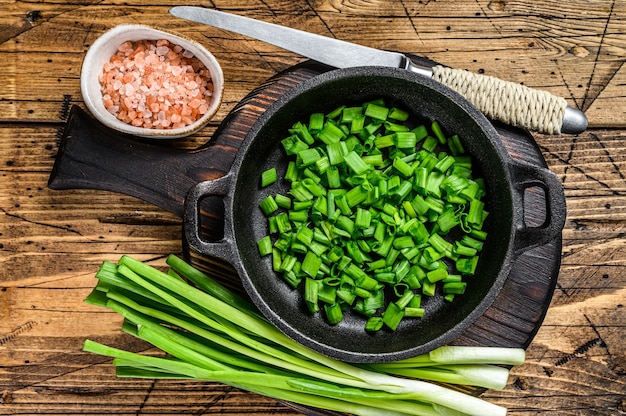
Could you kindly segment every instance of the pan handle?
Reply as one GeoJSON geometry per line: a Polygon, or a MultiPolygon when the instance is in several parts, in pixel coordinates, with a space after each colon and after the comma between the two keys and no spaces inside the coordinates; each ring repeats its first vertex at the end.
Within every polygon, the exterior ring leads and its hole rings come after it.
{"type": "Polygon", "coordinates": [[[517,217],[518,221],[516,235],[514,243],[514,250],[518,252],[549,243],[560,235],[564,226],[567,212],[564,192],[562,184],[556,175],[548,169],[521,162],[514,162],[510,166],[513,178],[514,187],[518,200],[515,205],[519,210],[517,217]],[[525,190],[534,187],[540,187],[544,193],[546,206],[544,222],[537,226],[528,226],[524,220],[524,196],[525,190]]]}
{"type": "Polygon", "coordinates": [[[185,200],[184,215],[184,230],[187,241],[191,247],[200,253],[224,260],[232,265],[234,261],[234,240],[231,230],[231,220],[227,212],[224,217],[224,237],[219,241],[206,241],[200,235],[201,222],[200,219],[200,203],[204,197],[213,196],[227,196],[232,188],[233,176],[229,173],[222,177],[214,180],[200,182],[190,189],[185,200]]]}

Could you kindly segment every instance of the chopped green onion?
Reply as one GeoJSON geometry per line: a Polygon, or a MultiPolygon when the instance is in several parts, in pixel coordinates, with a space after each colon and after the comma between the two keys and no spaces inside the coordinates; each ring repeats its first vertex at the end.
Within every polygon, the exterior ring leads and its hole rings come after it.
{"type": "Polygon", "coordinates": [[[335,325],[343,320],[343,313],[341,307],[339,303],[332,304],[328,304],[324,306],[326,317],[330,325],[335,325]]]}
{"type": "Polygon", "coordinates": [[[314,134],[319,133],[323,127],[324,121],[324,114],[322,113],[313,113],[310,115],[309,122],[309,126],[308,128],[310,133],[314,134]]]}
{"type": "Polygon", "coordinates": [[[383,323],[391,329],[396,330],[400,322],[404,316],[404,310],[395,303],[391,301],[383,313],[383,323]]]}
{"type": "Polygon", "coordinates": [[[439,124],[435,119],[431,124],[431,128],[436,137],[441,144],[446,144],[447,140],[439,124]]]}
{"type": "Polygon", "coordinates": [[[271,254],[273,249],[271,239],[269,235],[260,239],[257,243],[258,248],[260,256],[265,256],[271,254]]]}
{"type": "Polygon", "coordinates": [[[366,105],[364,115],[379,120],[385,121],[387,118],[390,110],[383,106],[378,105],[374,103],[370,103],[366,105]]]}
{"type": "Polygon", "coordinates": [[[346,164],[355,174],[359,175],[365,172],[370,169],[370,166],[362,160],[360,156],[356,154],[357,153],[353,151],[351,151],[344,156],[344,161],[345,159],[346,164]]]}
{"type": "Polygon", "coordinates": [[[276,194],[274,197],[275,202],[280,208],[289,209],[291,208],[291,202],[292,202],[290,198],[281,194],[276,194]]]}
{"type": "Polygon", "coordinates": [[[275,212],[279,207],[275,200],[273,196],[269,195],[262,200],[259,205],[261,209],[266,216],[268,216],[275,212]]]}
{"type": "MultiPolygon", "coordinates": [[[[329,323],[351,308],[365,316],[382,318],[392,303],[409,313],[388,314],[384,327],[395,328],[397,316],[420,317],[424,312],[412,297],[440,295],[449,302],[468,288],[465,278],[475,274],[479,254],[487,237],[483,224],[487,216],[482,199],[486,192],[483,179],[472,177],[472,159],[464,153],[460,137],[455,134],[447,138],[437,120],[413,128],[407,112],[377,99],[358,106],[341,105],[326,116],[322,113],[311,114],[307,123],[297,122],[288,130],[289,135],[281,141],[288,159],[285,179],[290,186],[285,196],[278,192],[259,205],[268,218],[268,233],[275,242],[270,248],[263,246],[263,253],[272,254],[272,267],[280,273],[292,288],[307,278],[316,280],[316,299],[327,306],[312,305],[313,298],[309,296],[308,305],[313,314],[337,304],[342,314],[334,312],[329,323]],[[337,288],[333,285],[343,276],[353,283],[337,288]],[[385,300],[382,294],[385,287],[390,288],[391,297],[385,300]]],[[[368,332],[381,325],[370,325],[368,332]]]]}
{"type": "Polygon", "coordinates": [[[392,107],[389,112],[388,117],[388,118],[393,119],[399,121],[404,121],[408,120],[409,116],[409,114],[406,110],[400,109],[396,107],[392,107]]]}
{"type": "Polygon", "coordinates": [[[337,142],[346,137],[344,132],[335,124],[330,122],[326,122],[321,130],[317,136],[320,140],[326,144],[337,142]]]}
{"type": "Polygon", "coordinates": [[[261,187],[265,187],[270,185],[276,182],[277,180],[277,175],[276,168],[273,167],[262,172],[261,177],[261,187]]]}

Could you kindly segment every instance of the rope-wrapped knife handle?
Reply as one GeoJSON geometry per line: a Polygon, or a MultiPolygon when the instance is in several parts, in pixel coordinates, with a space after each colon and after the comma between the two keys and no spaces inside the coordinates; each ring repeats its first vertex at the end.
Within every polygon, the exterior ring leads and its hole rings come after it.
{"type": "Polygon", "coordinates": [[[587,128],[587,120],[584,114],[578,110],[568,107],[565,99],[541,90],[534,89],[512,82],[503,80],[490,76],[478,74],[468,71],[438,65],[431,68],[433,79],[451,88],[463,96],[488,117],[515,126],[546,134],[575,133],[580,133],[587,128]]]}

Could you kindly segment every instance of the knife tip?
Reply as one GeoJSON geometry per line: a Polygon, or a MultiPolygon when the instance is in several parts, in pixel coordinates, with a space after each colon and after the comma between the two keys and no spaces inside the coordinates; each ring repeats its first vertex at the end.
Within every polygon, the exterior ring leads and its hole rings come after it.
{"type": "Polygon", "coordinates": [[[181,17],[181,16],[180,12],[183,11],[185,6],[173,6],[168,10],[169,14],[170,14],[176,17],[181,17]]]}

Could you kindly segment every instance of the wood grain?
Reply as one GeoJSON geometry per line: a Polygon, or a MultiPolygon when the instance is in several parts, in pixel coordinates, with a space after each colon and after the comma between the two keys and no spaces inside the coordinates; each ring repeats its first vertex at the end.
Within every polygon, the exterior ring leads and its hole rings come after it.
{"type": "MultiPolygon", "coordinates": [[[[65,2],[3,1],[0,18],[0,274],[0,414],[231,414],[298,414],[275,401],[210,383],[115,380],[109,362],[79,351],[86,337],[138,351],[150,351],[146,345],[119,335],[119,318],[81,302],[93,286],[93,275],[100,262],[127,253],[159,266],[167,254],[182,252],[179,217],[135,198],[103,191],[56,191],[46,188],[56,149],[56,131],[61,124],[64,103],[82,105],[78,81],[82,55],[100,33],[119,23],[159,24],[198,39],[213,51],[223,66],[227,80],[224,104],[214,122],[198,135],[180,142],[180,147],[193,148],[208,141],[224,116],[249,92],[271,76],[305,59],[258,41],[166,17],[171,1],[71,1],[65,2]]],[[[569,216],[563,235],[562,263],[556,290],[544,322],[528,349],[528,363],[516,368],[505,391],[484,393],[485,398],[508,407],[511,415],[609,416],[626,414],[626,359],[624,309],[626,302],[626,233],[625,171],[626,105],[625,93],[626,3],[608,0],[536,1],[481,0],[397,1],[368,0],[254,1],[228,0],[200,4],[377,47],[416,53],[454,67],[486,73],[565,96],[570,105],[586,110],[591,129],[577,136],[534,136],[550,168],[563,180],[569,216]]]]}

